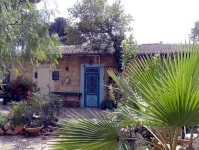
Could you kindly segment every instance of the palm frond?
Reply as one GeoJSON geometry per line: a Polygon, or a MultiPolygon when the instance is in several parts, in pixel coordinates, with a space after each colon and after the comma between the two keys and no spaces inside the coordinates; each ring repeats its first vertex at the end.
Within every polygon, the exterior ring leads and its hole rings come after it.
{"type": "Polygon", "coordinates": [[[110,75],[117,84],[118,88],[122,95],[126,103],[130,102],[135,104],[139,107],[130,106],[134,109],[134,111],[145,116],[146,121],[165,126],[174,127],[178,126],[191,125],[195,125],[199,123],[199,81],[199,46],[195,44],[191,45],[186,45],[180,48],[178,54],[167,54],[167,58],[163,58],[158,61],[154,61],[151,57],[143,57],[135,61],[124,71],[123,75],[119,75],[112,71],[108,71],[110,75]]]}
{"type": "Polygon", "coordinates": [[[69,115],[69,119],[63,121],[62,126],[59,133],[62,136],[58,136],[54,138],[57,139],[52,141],[51,145],[53,149],[60,149],[72,150],[70,149],[85,150],[115,150],[119,148],[124,149],[121,147],[127,147],[129,146],[127,140],[127,138],[124,138],[123,135],[126,136],[126,135],[122,133],[121,128],[118,123],[112,117],[108,117],[108,115],[106,114],[101,113],[91,112],[94,116],[95,119],[92,119],[86,118],[77,113],[73,113],[69,115]]]}

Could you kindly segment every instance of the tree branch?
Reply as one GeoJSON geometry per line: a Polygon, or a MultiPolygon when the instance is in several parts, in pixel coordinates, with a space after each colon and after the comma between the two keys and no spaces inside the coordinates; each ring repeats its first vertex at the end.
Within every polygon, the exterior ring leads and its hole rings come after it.
{"type": "Polygon", "coordinates": [[[16,22],[14,23],[6,24],[0,25],[1,26],[13,26],[22,25],[22,21],[21,23],[16,22]]]}
{"type": "Polygon", "coordinates": [[[0,25],[1,26],[10,26],[8,25],[12,26],[16,26],[21,25],[23,24],[26,19],[27,21],[28,15],[26,15],[24,19],[19,22],[20,21],[16,21],[13,23],[0,25]]]}
{"type": "MultiPolygon", "coordinates": [[[[101,30],[108,34],[113,42],[114,42],[115,38],[115,36],[112,32],[112,27],[107,29],[106,29],[100,24],[96,24],[101,30]]],[[[107,27],[108,27],[108,26],[107,25],[107,27]]]]}

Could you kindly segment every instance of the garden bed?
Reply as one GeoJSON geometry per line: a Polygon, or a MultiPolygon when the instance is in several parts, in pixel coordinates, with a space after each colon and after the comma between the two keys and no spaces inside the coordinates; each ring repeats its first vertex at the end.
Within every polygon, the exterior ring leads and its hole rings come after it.
{"type": "Polygon", "coordinates": [[[29,135],[36,134],[47,135],[51,135],[52,133],[50,132],[54,131],[54,127],[57,126],[58,116],[62,108],[62,104],[60,100],[55,97],[50,96],[48,97],[43,97],[39,94],[37,93],[33,93],[33,95],[27,99],[17,102],[13,101],[8,105],[4,105],[0,104],[0,135],[29,135]],[[38,130],[35,133],[31,132],[29,132],[36,129],[38,130]]]}

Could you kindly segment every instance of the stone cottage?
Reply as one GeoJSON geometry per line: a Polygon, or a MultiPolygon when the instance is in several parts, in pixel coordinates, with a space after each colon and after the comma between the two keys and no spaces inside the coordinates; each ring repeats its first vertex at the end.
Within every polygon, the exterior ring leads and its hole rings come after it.
{"type": "Polygon", "coordinates": [[[21,76],[27,78],[35,83],[40,90],[40,94],[46,95],[50,93],[53,93],[59,96],[63,99],[66,106],[79,107],[100,107],[101,102],[108,97],[108,89],[103,85],[107,85],[109,82],[109,78],[107,72],[108,69],[116,69],[116,64],[114,54],[114,49],[109,49],[106,51],[91,51],[88,47],[80,46],[61,46],[63,57],[57,61],[59,62],[54,68],[49,64],[43,63],[36,67],[29,65],[25,65],[20,71],[21,76]]]}
{"type": "MultiPolygon", "coordinates": [[[[114,49],[112,47],[106,51],[93,51],[88,49],[90,48],[83,46],[64,46],[60,48],[62,49],[63,58],[59,59],[58,63],[55,68],[48,64],[43,63],[36,67],[26,64],[21,70],[21,76],[25,77],[34,82],[40,89],[40,93],[44,95],[51,93],[57,94],[57,95],[62,97],[66,106],[81,107],[99,107],[103,100],[108,97],[108,91],[105,85],[108,85],[110,79],[107,73],[107,69],[117,69],[115,59],[114,53],[114,49]]],[[[166,44],[156,43],[154,44],[146,44],[138,45],[138,56],[157,54],[176,53],[181,45],[177,44],[166,44]]]]}

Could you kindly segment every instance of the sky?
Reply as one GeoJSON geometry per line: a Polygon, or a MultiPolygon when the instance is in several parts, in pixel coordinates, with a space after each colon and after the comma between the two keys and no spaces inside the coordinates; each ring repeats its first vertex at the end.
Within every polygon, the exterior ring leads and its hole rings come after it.
{"type": "MultiPolygon", "coordinates": [[[[185,41],[189,42],[189,37],[191,30],[194,26],[195,21],[199,21],[199,0],[121,0],[123,7],[124,5],[125,12],[132,15],[134,20],[131,24],[131,26],[133,29],[132,34],[133,32],[134,38],[138,44],[154,43],[158,43],[162,42],[166,44],[167,43],[184,43],[185,41]]],[[[56,13],[56,17],[67,17],[67,8],[72,7],[76,0],[48,0],[49,8],[56,8],[60,13],[56,13]]],[[[108,0],[113,1],[115,0],[108,0]]]]}

